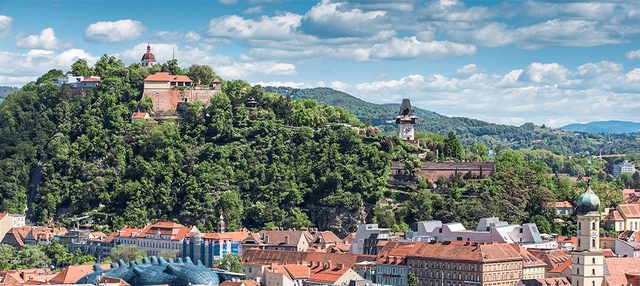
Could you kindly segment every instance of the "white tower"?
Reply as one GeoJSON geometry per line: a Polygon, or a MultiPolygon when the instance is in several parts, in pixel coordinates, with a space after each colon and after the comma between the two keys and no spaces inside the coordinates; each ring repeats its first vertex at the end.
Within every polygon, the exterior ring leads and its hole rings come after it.
{"type": "Polygon", "coordinates": [[[597,195],[590,189],[590,179],[586,191],[577,199],[577,232],[578,244],[577,249],[572,252],[572,286],[602,286],[604,282],[604,257],[603,253],[599,248],[599,232],[601,215],[599,211],[600,201],[597,195]]]}
{"type": "Polygon", "coordinates": [[[418,123],[418,117],[412,113],[415,111],[413,110],[409,99],[403,99],[400,109],[400,112],[396,119],[396,124],[398,124],[398,136],[402,139],[407,141],[411,141],[415,139],[414,134],[414,125],[418,123]]]}

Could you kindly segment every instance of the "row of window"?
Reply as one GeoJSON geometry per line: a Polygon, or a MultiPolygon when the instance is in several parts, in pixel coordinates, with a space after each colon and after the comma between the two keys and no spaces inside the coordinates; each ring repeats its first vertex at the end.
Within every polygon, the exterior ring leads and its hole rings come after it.
{"type": "Polygon", "coordinates": [[[413,261],[409,261],[409,266],[425,267],[429,268],[440,269],[466,270],[475,271],[475,265],[462,264],[456,263],[444,263],[430,261],[428,262],[419,261],[415,261],[411,260],[413,261]]]}

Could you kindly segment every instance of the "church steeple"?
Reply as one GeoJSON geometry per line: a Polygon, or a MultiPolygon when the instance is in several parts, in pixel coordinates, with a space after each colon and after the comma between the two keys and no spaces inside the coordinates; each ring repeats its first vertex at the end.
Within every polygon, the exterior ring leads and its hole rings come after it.
{"type": "Polygon", "coordinates": [[[591,189],[591,180],[589,179],[586,190],[578,199],[576,203],[577,207],[577,233],[578,243],[577,248],[572,254],[572,286],[599,286],[603,285],[604,279],[604,256],[599,247],[599,232],[601,215],[599,211],[600,201],[598,197],[591,189]]]}
{"type": "Polygon", "coordinates": [[[150,67],[156,64],[156,60],[155,56],[151,51],[150,43],[148,41],[147,50],[147,51],[143,56],[141,60],[141,65],[146,68],[150,67]]]}

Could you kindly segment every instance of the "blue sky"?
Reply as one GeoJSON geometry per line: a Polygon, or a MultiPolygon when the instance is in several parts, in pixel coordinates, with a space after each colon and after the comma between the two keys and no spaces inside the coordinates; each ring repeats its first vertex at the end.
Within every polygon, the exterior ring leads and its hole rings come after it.
{"type": "Polygon", "coordinates": [[[399,103],[403,97],[411,98],[414,105],[449,116],[461,116],[514,125],[530,122],[557,127],[570,123],[603,120],[637,120],[640,109],[640,4],[638,0],[584,1],[547,0],[497,1],[450,0],[340,1],[229,0],[173,1],[0,1],[0,85],[20,86],[53,68],[67,70],[76,59],[83,58],[93,64],[103,54],[115,55],[128,64],[139,61],[149,41],[158,61],[171,59],[173,51],[181,66],[185,68],[192,64],[208,64],[224,79],[243,79],[253,84],[301,87],[332,87],[371,102],[382,103],[399,103]]]}

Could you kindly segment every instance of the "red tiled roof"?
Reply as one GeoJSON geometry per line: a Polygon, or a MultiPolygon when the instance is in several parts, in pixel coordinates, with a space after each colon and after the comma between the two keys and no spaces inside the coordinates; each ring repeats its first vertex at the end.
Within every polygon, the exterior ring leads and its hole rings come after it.
{"type": "Polygon", "coordinates": [[[310,276],[310,267],[307,265],[277,265],[276,267],[272,266],[271,268],[272,272],[274,270],[278,273],[280,273],[288,276],[291,280],[300,279],[308,279],[310,276]]]}
{"type": "Polygon", "coordinates": [[[246,229],[236,231],[232,232],[218,233],[202,233],[202,238],[206,240],[222,240],[241,241],[248,237],[248,236],[250,232],[246,229]]]}
{"type": "Polygon", "coordinates": [[[344,239],[345,244],[351,244],[355,238],[355,233],[351,233],[347,235],[344,239]]]}
{"type": "Polygon", "coordinates": [[[521,280],[518,284],[518,285],[522,284],[525,286],[568,286],[572,284],[569,281],[566,277],[555,277],[551,278],[545,278],[531,279],[521,280]]]}
{"type": "Polygon", "coordinates": [[[377,259],[378,263],[383,264],[402,264],[405,257],[409,254],[414,254],[421,246],[421,244],[414,242],[401,242],[393,241],[386,244],[383,248],[379,250],[377,259]]]}
{"type": "Polygon", "coordinates": [[[604,257],[609,258],[617,257],[617,256],[612,250],[608,249],[603,249],[603,253],[604,257]]]}
{"type": "Polygon", "coordinates": [[[72,265],[67,267],[61,272],[49,281],[53,284],[74,284],[84,276],[90,273],[94,272],[93,265],[72,265]]]}
{"type": "Polygon", "coordinates": [[[21,286],[24,281],[20,278],[16,271],[0,271],[0,285],[5,286],[21,286]]]}
{"type": "Polygon", "coordinates": [[[627,276],[624,274],[640,274],[640,257],[633,258],[605,258],[605,262],[607,267],[609,271],[610,277],[605,277],[609,285],[614,286],[626,286],[628,283],[627,276]]]}
{"type": "Polygon", "coordinates": [[[342,264],[346,267],[354,267],[358,262],[371,261],[375,260],[377,256],[371,255],[350,254],[317,252],[305,252],[291,251],[277,250],[243,249],[241,261],[244,264],[272,265],[272,263],[281,264],[294,264],[302,262],[328,263],[330,261],[335,264],[342,264]]]}
{"type": "Polygon", "coordinates": [[[503,261],[522,260],[522,257],[508,244],[504,243],[500,244],[494,243],[475,243],[459,241],[453,241],[449,242],[438,242],[420,243],[421,247],[417,250],[415,254],[407,254],[408,261],[412,257],[425,257],[443,259],[451,259],[467,261],[480,261],[484,262],[497,261],[503,261]]]}
{"type": "Polygon", "coordinates": [[[340,244],[336,245],[332,245],[328,247],[327,246],[326,252],[335,253],[348,253],[350,249],[351,245],[349,244],[340,244]]]}
{"type": "Polygon", "coordinates": [[[216,77],[213,81],[213,83],[221,83],[221,80],[217,78],[216,77]]]}
{"type": "Polygon", "coordinates": [[[148,113],[144,112],[136,112],[130,117],[133,119],[145,119],[148,115],[148,113]]]}
{"type": "Polygon", "coordinates": [[[14,227],[9,230],[5,236],[9,235],[13,235],[15,239],[19,246],[24,246],[24,240],[29,232],[31,231],[31,227],[29,226],[25,226],[21,227],[14,227]]]}
{"type": "Polygon", "coordinates": [[[343,241],[331,231],[321,231],[323,232],[319,232],[314,235],[312,241],[315,243],[335,243],[333,244],[343,243],[343,241]]]}
{"type": "Polygon", "coordinates": [[[521,256],[523,259],[523,263],[524,267],[533,266],[546,266],[547,264],[542,260],[538,258],[525,249],[525,248],[518,244],[510,244],[514,250],[518,252],[521,256]]]}
{"type": "Polygon", "coordinates": [[[567,259],[566,261],[559,265],[555,267],[549,271],[547,272],[554,273],[559,273],[563,272],[566,268],[572,268],[572,263],[571,259],[567,259]]]}
{"type": "Polygon", "coordinates": [[[4,212],[0,212],[0,219],[4,218],[8,213],[4,212]]]}
{"type": "Polygon", "coordinates": [[[92,76],[90,77],[85,78],[80,82],[101,82],[101,78],[100,77],[96,77],[92,76]]]}
{"type": "Polygon", "coordinates": [[[611,210],[603,219],[603,220],[608,221],[624,221],[624,220],[618,211],[619,210],[611,210]]]}
{"type": "Polygon", "coordinates": [[[127,238],[134,237],[134,233],[136,233],[136,234],[140,232],[140,229],[136,227],[131,227],[125,226],[118,231],[111,234],[107,239],[111,238],[120,237],[127,238]]]}
{"type": "Polygon", "coordinates": [[[327,283],[334,284],[347,272],[351,269],[350,268],[344,267],[340,268],[334,267],[327,269],[323,268],[322,266],[318,266],[311,269],[311,273],[310,277],[307,281],[318,282],[323,282],[327,283]]]}
{"type": "Polygon", "coordinates": [[[145,81],[162,82],[192,82],[192,81],[189,77],[182,75],[171,75],[167,72],[158,72],[158,73],[150,75],[146,78],[145,77],[145,81]]]}
{"type": "Polygon", "coordinates": [[[567,251],[556,249],[552,250],[532,249],[527,250],[533,255],[542,260],[548,265],[545,268],[546,271],[549,271],[554,268],[565,262],[566,260],[570,260],[571,258],[567,251]]]}
{"type": "Polygon", "coordinates": [[[560,243],[570,243],[573,245],[577,245],[577,237],[575,236],[560,236],[557,238],[557,242],[560,243]]]}
{"type": "Polygon", "coordinates": [[[180,224],[173,222],[160,222],[148,225],[144,227],[136,237],[143,238],[148,234],[151,235],[155,235],[159,233],[162,235],[171,236],[171,240],[179,240],[183,238],[190,232],[190,228],[184,226],[180,224]]]}
{"type": "Polygon", "coordinates": [[[621,215],[625,218],[640,218],[640,205],[638,204],[619,204],[617,208],[621,215]]]}
{"type": "Polygon", "coordinates": [[[563,201],[561,202],[551,202],[547,203],[547,207],[564,208],[571,208],[573,207],[572,204],[567,201],[563,201]]]}

